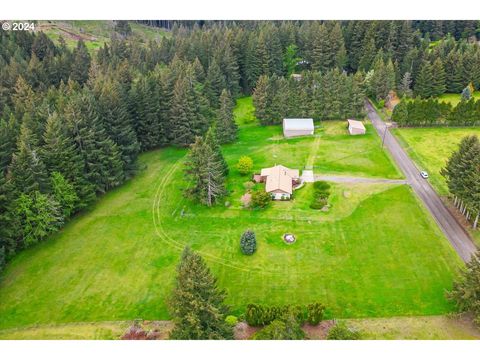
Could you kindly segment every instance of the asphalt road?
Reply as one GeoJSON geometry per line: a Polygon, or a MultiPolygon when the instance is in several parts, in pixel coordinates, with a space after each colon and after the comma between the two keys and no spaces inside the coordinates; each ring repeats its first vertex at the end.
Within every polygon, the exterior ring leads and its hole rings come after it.
{"type": "Polygon", "coordinates": [[[396,139],[391,133],[373,107],[369,102],[366,102],[366,108],[368,116],[381,138],[384,138],[384,145],[390,152],[399,167],[405,175],[408,183],[412,188],[424,204],[461,258],[467,263],[476,250],[476,247],[468,234],[446,207],[438,195],[428,182],[420,176],[420,171],[396,139]]]}

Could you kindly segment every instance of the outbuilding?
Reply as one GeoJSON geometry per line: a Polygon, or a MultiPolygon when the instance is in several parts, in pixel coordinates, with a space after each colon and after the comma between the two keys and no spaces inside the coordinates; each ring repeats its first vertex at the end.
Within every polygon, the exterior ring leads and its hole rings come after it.
{"type": "Polygon", "coordinates": [[[283,131],[284,137],[288,138],[292,137],[314,135],[314,123],[312,118],[299,118],[293,119],[283,119],[283,131]]]}
{"type": "Polygon", "coordinates": [[[350,119],[348,119],[348,130],[351,136],[352,135],[359,135],[364,134],[366,133],[366,129],[364,125],[361,121],[350,119]]]}

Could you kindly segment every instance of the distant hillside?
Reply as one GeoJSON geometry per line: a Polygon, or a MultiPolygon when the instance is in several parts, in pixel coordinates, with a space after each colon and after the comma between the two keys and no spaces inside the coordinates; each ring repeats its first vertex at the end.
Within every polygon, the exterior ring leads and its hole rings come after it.
{"type": "MultiPolygon", "coordinates": [[[[60,37],[63,37],[68,47],[74,48],[78,40],[82,39],[85,43],[88,49],[92,51],[102,47],[104,43],[109,41],[112,35],[118,34],[115,31],[115,22],[110,20],[103,20],[81,21],[77,20],[49,21],[42,20],[37,22],[35,31],[44,31],[54,42],[58,43],[60,37]]],[[[148,26],[134,22],[129,22],[132,32],[131,38],[141,42],[146,42],[150,40],[159,40],[165,36],[169,36],[168,30],[148,26]]]]}

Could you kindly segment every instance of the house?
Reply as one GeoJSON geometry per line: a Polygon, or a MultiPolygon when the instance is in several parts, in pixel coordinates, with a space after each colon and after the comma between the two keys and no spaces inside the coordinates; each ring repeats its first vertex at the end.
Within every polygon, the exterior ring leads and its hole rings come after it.
{"type": "Polygon", "coordinates": [[[348,130],[351,136],[352,135],[357,135],[364,134],[366,133],[366,129],[362,122],[360,121],[355,120],[351,119],[348,119],[348,130]]]}
{"type": "Polygon", "coordinates": [[[275,200],[290,199],[293,192],[294,186],[300,182],[299,173],[299,169],[290,169],[281,165],[276,165],[276,166],[269,168],[262,169],[260,174],[262,182],[265,182],[266,185],[265,190],[273,196],[271,197],[275,200]]]}
{"type": "Polygon", "coordinates": [[[285,138],[300,136],[314,135],[314,126],[313,119],[309,118],[305,118],[303,119],[283,119],[283,133],[285,138]]]}

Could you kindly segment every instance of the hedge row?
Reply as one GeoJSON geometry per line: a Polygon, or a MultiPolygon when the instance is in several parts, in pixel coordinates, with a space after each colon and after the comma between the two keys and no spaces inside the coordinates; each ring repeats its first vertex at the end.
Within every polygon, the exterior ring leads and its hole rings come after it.
{"type": "Polygon", "coordinates": [[[321,303],[313,303],[306,306],[300,306],[298,305],[294,306],[290,305],[280,306],[266,306],[255,304],[251,304],[247,305],[245,317],[247,323],[251,326],[264,326],[269,324],[275,320],[284,319],[293,314],[293,315],[300,325],[306,322],[312,325],[316,325],[323,319],[325,308],[321,303]]]}

